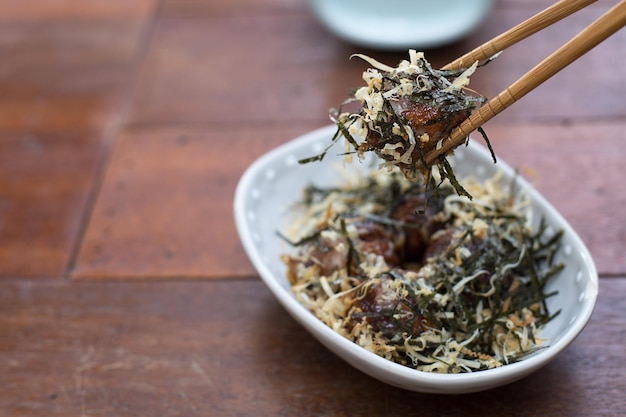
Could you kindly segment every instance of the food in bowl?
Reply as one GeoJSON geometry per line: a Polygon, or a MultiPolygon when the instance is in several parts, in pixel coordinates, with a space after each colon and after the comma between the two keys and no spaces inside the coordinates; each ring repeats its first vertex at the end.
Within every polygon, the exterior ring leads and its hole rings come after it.
{"type": "MultiPolygon", "coordinates": [[[[344,175],[336,172],[344,165],[343,156],[331,151],[321,163],[298,165],[298,160],[323,151],[336,130],[336,126],[329,125],[302,135],[264,154],[248,167],[239,181],[234,201],[234,217],[241,243],[263,282],[288,314],[324,346],[356,369],[387,384],[416,392],[446,394],[458,394],[482,391],[504,385],[528,376],[558,357],[584,329],[592,315],[598,294],[598,273],[588,248],[568,222],[540,193],[501,158],[494,164],[488,151],[476,141],[470,141],[467,145],[456,149],[450,160],[460,178],[472,177],[481,183],[493,178],[500,171],[500,189],[511,195],[527,195],[529,206],[525,211],[537,231],[543,218],[548,228],[547,233],[563,229],[555,262],[564,264],[564,269],[547,282],[545,292],[559,292],[545,300],[553,318],[540,330],[540,337],[545,340],[538,351],[515,363],[478,372],[447,374],[431,372],[422,372],[388,360],[361,347],[327,326],[298,301],[287,278],[287,268],[280,257],[296,251],[275,234],[278,230],[287,233],[286,224],[294,224],[283,217],[298,197],[295,193],[312,183],[322,188],[338,188],[344,185],[344,175]]],[[[378,162],[371,152],[365,161],[343,166],[349,178],[353,173],[375,171],[378,162]]]]}
{"type": "Polygon", "coordinates": [[[290,226],[282,234],[294,249],[281,258],[287,266],[287,277],[297,300],[337,333],[368,350],[394,362],[422,371],[442,373],[463,373],[489,369],[516,362],[544,346],[540,331],[558,312],[548,311],[546,299],[556,294],[545,292],[546,283],[561,271],[563,264],[553,262],[559,247],[561,233],[547,230],[542,224],[534,230],[525,195],[504,192],[497,177],[481,182],[468,177],[463,179],[463,185],[473,197],[459,196],[449,181],[442,181],[435,193],[430,194],[423,183],[410,181],[396,168],[390,172],[383,170],[350,177],[342,186],[318,187],[312,184],[305,188],[303,198],[294,206],[289,218],[290,226]]]}

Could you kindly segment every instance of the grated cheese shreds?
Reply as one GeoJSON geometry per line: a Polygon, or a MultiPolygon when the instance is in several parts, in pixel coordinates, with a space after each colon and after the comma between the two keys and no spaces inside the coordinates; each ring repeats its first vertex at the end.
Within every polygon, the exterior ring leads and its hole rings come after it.
{"type": "Polygon", "coordinates": [[[518,360],[542,346],[537,332],[551,318],[546,306],[544,288],[548,279],[560,271],[562,265],[552,265],[559,243],[559,233],[549,237],[544,226],[532,231],[526,199],[503,192],[496,176],[483,184],[468,178],[463,183],[473,193],[473,199],[457,195],[449,181],[443,181],[439,193],[426,200],[424,185],[409,181],[397,170],[390,172],[378,171],[350,181],[340,188],[307,187],[302,201],[294,207],[295,226],[285,238],[293,244],[293,252],[282,256],[295,297],[326,324],[344,337],[385,358],[421,371],[449,373],[470,372],[498,367],[518,360]]]}

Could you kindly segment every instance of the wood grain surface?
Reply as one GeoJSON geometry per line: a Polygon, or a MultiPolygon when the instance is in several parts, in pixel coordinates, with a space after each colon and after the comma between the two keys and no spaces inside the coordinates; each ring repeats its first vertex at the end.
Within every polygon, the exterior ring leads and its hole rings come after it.
{"type": "MultiPolygon", "coordinates": [[[[626,31],[621,31],[485,125],[498,157],[520,170],[570,222],[591,251],[600,274],[600,300],[588,327],[561,356],[541,371],[517,383],[483,393],[458,396],[422,395],[397,389],[367,377],[341,361],[298,326],[274,300],[247,259],[235,231],[231,205],[238,180],[252,161],[275,146],[329,123],[328,109],[342,102],[350,88],[360,85],[365,63],[349,56],[357,51],[393,65],[407,56],[406,51],[376,51],[335,39],[315,18],[305,0],[98,0],[90,1],[0,0],[0,416],[401,416],[617,416],[626,414],[624,360],[626,276],[626,188],[623,184],[626,155],[626,31]]],[[[507,51],[472,77],[472,87],[488,96],[495,95],[611,6],[614,1],[602,0],[507,51]]],[[[550,0],[501,0],[479,28],[458,42],[425,53],[434,66],[440,66],[544,8],[550,0]]]]}
{"type": "Polygon", "coordinates": [[[566,351],[541,371],[514,384],[481,393],[453,396],[418,394],[390,387],[355,370],[328,351],[285,313],[261,282],[254,280],[230,280],[183,282],[138,281],[130,282],[94,281],[73,282],[13,280],[0,282],[0,370],[4,380],[0,406],[5,415],[18,416],[42,415],[131,416],[171,415],[176,416],[275,416],[280,415],[385,416],[408,415],[447,416],[617,416],[626,409],[626,370],[621,365],[626,325],[626,308],[621,298],[626,290],[626,278],[603,279],[599,304],[588,327],[566,351]]]}

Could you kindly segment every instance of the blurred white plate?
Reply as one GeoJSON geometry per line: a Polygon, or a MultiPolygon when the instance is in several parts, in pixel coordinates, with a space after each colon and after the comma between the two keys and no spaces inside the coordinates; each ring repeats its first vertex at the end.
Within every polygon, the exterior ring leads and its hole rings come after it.
{"type": "MultiPolygon", "coordinates": [[[[329,126],[304,135],[269,152],[253,163],[240,179],[235,195],[234,212],[237,229],[242,243],[252,263],[266,284],[288,313],[328,348],[359,370],[389,384],[413,391],[433,393],[466,393],[488,389],[518,380],[545,365],[573,341],[586,325],[592,313],[598,293],[598,277],[594,263],[586,247],[564,218],[537,192],[502,161],[494,165],[488,152],[481,146],[470,142],[469,146],[458,148],[453,158],[458,176],[473,175],[479,179],[492,177],[498,169],[504,171],[503,187],[512,186],[528,189],[532,203],[533,218],[537,223],[542,216],[554,230],[563,229],[564,233],[561,250],[557,258],[566,264],[565,270],[549,283],[547,291],[558,290],[558,295],[547,299],[550,312],[561,311],[541,332],[541,337],[550,339],[549,346],[519,362],[494,369],[466,374],[435,374],[418,371],[389,361],[366,350],[339,335],[320,321],[294,298],[285,275],[287,269],[278,257],[290,250],[275,232],[286,229],[283,215],[291,204],[299,200],[303,187],[312,182],[320,186],[337,185],[341,183],[334,167],[344,159],[330,151],[322,162],[299,165],[297,160],[318,154],[328,145],[335,130],[335,126],[329,126]]],[[[372,164],[354,162],[345,169],[367,170],[372,164]]],[[[344,149],[338,145],[336,154],[344,149]]]]}
{"type": "Polygon", "coordinates": [[[313,0],[309,0],[312,9],[317,17],[328,30],[340,38],[361,46],[380,49],[426,49],[438,47],[458,40],[470,33],[483,21],[492,8],[494,0],[313,0]]]}

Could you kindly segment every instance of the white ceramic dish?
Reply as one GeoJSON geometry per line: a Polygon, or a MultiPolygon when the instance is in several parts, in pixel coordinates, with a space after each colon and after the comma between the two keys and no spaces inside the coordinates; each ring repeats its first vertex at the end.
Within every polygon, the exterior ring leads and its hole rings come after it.
{"type": "MultiPolygon", "coordinates": [[[[271,151],[260,158],[249,167],[238,184],[234,204],[235,221],[241,241],[251,261],[266,284],[288,313],[329,349],[359,370],[386,383],[409,390],[431,393],[466,393],[489,389],[523,378],[546,364],[570,344],[583,329],[592,314],[598,291],[598,277],[594,263],[587,249],[574,231],[559,213],[523,179],[518,178],[515,186],[529,189],[535,218],[544,217],[554,230],[563,229],[565,233],[559,257],[567,266],[558,277],[552,280],[547,290],[559,289],[558,295],[549,299],[548,307],[552,313],[560,309],[561,313],[544,328],[540,336],[550,339],[550,346],[520,362],[489,370],[466,374],[435,374],[418,371],[386,360],[362,348],[339,335],[320,321],[295,300],[285,276],[286,269],[278,257],[290,249],[278,238],[276,231],[285,229],[284,216],[285,210],[298,199],[304,186],[312,182],[322,186],[341,183],[333,166],[342,161],[343,157],[334,155],[332,149],[322,162],[299,165],[297,160],[318,154],[328,145],[336,129],[333,125],[306,134],[271,151]]],[[[487,151],[481,146],[470,142],[469,146],[457,149],[454,158],[456,172],[461,176],[471,174],[480,179],[493,176],[498,169],[504,170],[504,183],[511,184],[515,175],[513,170],[503,162],[494,165],[487,151]]],[[[346,168],[364,170],[373,164],[354,162],[346,168]]]]}
{"type": "Polygon", "coordinates": [[[309,0],[313,12],[326,28],[335,35],[354,44],[371,48],[396,50],[405,49],[425,49],[438,47],[458,40],[474,30],[485,18],[492,8],[494,0],[387,0],[383,3],[379,0],[309,0]]]}

